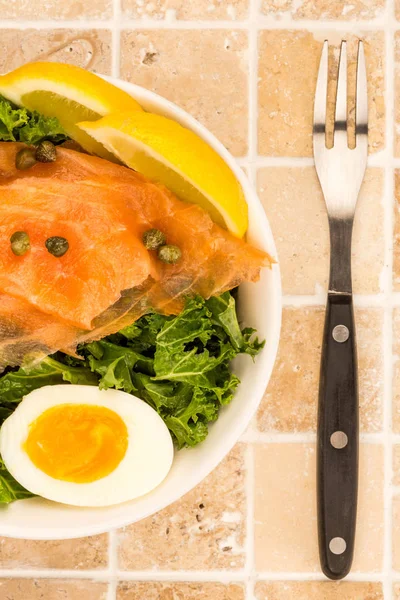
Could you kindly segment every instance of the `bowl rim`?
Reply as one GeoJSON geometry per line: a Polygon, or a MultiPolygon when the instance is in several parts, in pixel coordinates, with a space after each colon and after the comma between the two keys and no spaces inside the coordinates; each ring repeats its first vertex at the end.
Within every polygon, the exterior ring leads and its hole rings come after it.
{"type": "MultiPolygon", "coordinates": [[[[257,381],[252,396],[239,423],[224,435],[224,441],[219,450],[209,457],[200,468],[193,469],[184,482],[174,494],[169,495],[167,501],[154,504],[148,509],[141,511],[139,515],[132,518],[131,510],[128,506],[124,514],[102,519],[101,523],[71,528],[71,523],[65,526],[61,524],[58,528],[28,527],[1,523],[1,511],[0,515],[0,535],[17,538],[43,540],[69,539],[98,534],[139,521],[167,507],[190,491],[212,472],[231,450],[247,428],[257,409],[270,379],[277,354],[280,336],[282,313],[282,299],[281,278],[279,264],[276,263],[271,270],[272,286],[271,304],[274,310],[274,321],[265,351],[257,359],[258,370],[254,377],[257,381]]],[[[182,108],[156,93],[141,86],[111,76],[99,75],[103,78],[128,93],[138,101],[151,104],[153,111],[168,116],[195,132],[213,148],[229,166],[243,188],[244,196],[265,236],[265,244],[272,255],[277,258],[276,247],[268,219],[256,192],[240,165],[221,142],[208,129],[182,108]]],[[[23,502],[31,502],[34,498],[23,502]]],[[[92,510],[85,507],[86,512],[92,510]]]]}

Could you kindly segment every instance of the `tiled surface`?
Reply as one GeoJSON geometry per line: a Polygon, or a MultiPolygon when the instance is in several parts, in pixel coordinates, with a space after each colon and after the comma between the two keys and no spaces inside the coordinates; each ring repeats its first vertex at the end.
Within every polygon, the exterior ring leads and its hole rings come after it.
{"type": "Polygon", "coordinates": [[[181,0],[154,0],[150,3],[143,0],[122,0],[122,9],[124,15],[135,19],[148,19],[161,20],[165,19],[173,23],[174,19],[185,20],[232,20],[232,21],[244,19],[248,13],[249,0],[231,0],[227,2],[223,0],[197,0],[193,1],[181,0]]]}
{"type": "Polygon", "coordinates": [[[120,583],[117,592],[117,600],[218,600],[245,600],[245,594],[243,585],[225,585],[217,583],[153,583],[120,583]]]}
{"type": "Polygon", "coordinates": [[[43,30],[29,29],[24,31],[16,29],[2,29],[0,24],[0,72],[4,72],[15,68],[28,61],[41,60],[54,60],[76,64],[82,67],[89,68],[99,73],[110,74],[111,70],[111,32],[107,30],[93,30],[63,29],[43,30]],[[9,52],[11,47],[13,51],[9,52]]]}
{"type": "Polygon", "coordinates": [[[395,497],[393,504],[393,559],[393,567],[396,571],[400,571],[400,497],[395,497]]]}
{"type": "Polygon", "coordinates": [[[237,158],[257,187],[276,239],[282,275],[285,307],[281,345],[274,375],[251,428],[229,456],[202,484],[168,509],[137,524],[107,535],[57,542],[0,539],[0,600],[303,600],[400,600],[400,315],[400,0],[93,0],[86,2],[79,0],[0,0],[0,73],[28,61],[40,59],[66,61],[148,87],[182,106],[210,128],[237,158]],[[312,105],[320,49],[325,38],[337,47],[342,39],[349,39],[350,78],[354,83],[354,49],[357,36],[365,41],[369,79],[370,162],[359,203],[354,235],[353,266],[360,369],[360,415],[362,435],[359,518],[353,580],[338,584],[325,582],[318,568],[315,495],[315,432],[320,348],[328,264],[327,223],[322,195],[312,164],[312,105]]]}
{"type": "MultiPolygon", "coordinates": [[[[355,38],[346,34],[341,35],[336,31],[311,32],[304,29],[296,30],[263,30],[259,34],[259,66],[258,89],[259,129],[258,148],[261,155],[269,156],[302,157],[312,155],[312,118],[315,83],[323,40],[327,39],[333,44],[337,44],[341,38],[349,40],[349,60],[354,63],[355,53],[355,38]],[[278,77],[281,85],[275,84],[278,77]]],[[[384,149],[385,108],[384,103],[385,82],[384,73],[384,35],[379,32],[362,32],[367,60],[369,99],[369,144],[371,153],[384,149]]]]}
{"type": "Polygon", "coordinates": [[[393,447],[393,473],[392,480],[393,484],[397,486],[400,485],[400,444],[395,444],[393,447]]]}
{"type": "Polygon", "coordinates": [[[400,308],[395,308],[393,314],[393,330],[394,334],[393,349],[394,354],[393,363],[393,429],[395,433],[400,433],[400,308]]]}
{"type": "Polygon", "coordinates": [[[380,583],[346,582],[339,583],[321,582],[260,582],[256,585],[255,600],[285,600],[288,598],[294,598],[297,600],[384,600],[382,585],[380,583]]]}
{"type": "Polygon", "coordinates": [[[9,19],[17,22],[21,20],[36,20],[46,19],[58,21],[59,20],[86,19],[86,18],[105,19],[112,17],[112,0],[91,0],[88,2],[77,0],[46,0],[44,3],[39,0],[1,0],[0,5],[1,19],[9,19]]]}
{"type": "Polygon", "coordinates": [[[335,2],[331,0],[304,0],[300,2],[296,2],[296,0],[262,0],[262,12],[267,15],[274,15],[279,18],[284,18],[291,17],[296,20],[306,19],[337,20],[345,20],[343,21],[373,19],[382,15],[385,4],[385,0],[356,0],[352,2],[335,2]]]}
{"type": "MultiPolygon", "coordinates": [[[[394,142],[394,153],[396,157],[400,157],[400,96],[399,98],[400,90],[400,32],[395,32],[394,42],[395,46],[394,67],[394,82],[395,98],[394,103],[395,119],[394,142]]],[[[397,17],[400,19],[400,1],[398,5],[397,17]]]]}
{"type": "Polygon", "coordinates": [[[248,33],[240,30],[175,30],[156,30],[124,31],[121,40],[121,74],[123,78],[148,88],[177,103],[207,126],[226,146],[234,155],[241,156],[247,153],[248,109],[248,33]]]}
{"type": "Polygon", "coordinates": [[[97,536],[85,538],[78,540],[44,541],[27,540],[7,538],[0,538],[0,569],[11,569],[20,567],[29,568],[71,569],[82,570],[103,569],[107,566],[108,558],[108,536],[105,534],[97,536]]]}
{"type": "Polygon", "coordinates": [[[15,577],[6,579],[0,579],[0,597],[5,600],[107,600],[108,586],[104,583],[89,581],[54,579],[19,579],[15,577]]]}
{"type": "MultiPolygon", "coordinates": [[[[290,444],[274,443],[256,446],[255,453],[255,563],[258,571],[279,572],[283,571],[303,573],[316,572],[319,568],[317,540],[315,482],[315,464],[316,458],[315,445],[294,443],[290,444]]],[[[378,572],[382,569],[383,551],[383,447],[377,444],[362,444],[360,455],[360,489],[357,544],[353,570],[363,572],[378,572]]]]}
{"type": "MultiPolygon", "coordinates": [[[[283,432],[315,432],[321,345],[325,310],[321,307],[285,307],[283,313],[283,321],[280,346],[276,364],[273,375],[258,412],[258,428],[264,432],[276,431],[283,432]]],[[[357,309],[356,314],[358,325],[359,380],[360,394],[360,415],[361,431],[376,432],[382,430],[383,396],[383,363],[382,359],[383,343],[382,336],[383,314],[380,308],[370,309],[357,309]]]]}
{"type": "Polygon", "coordinates": [[[394,237],[393,260],[393,287],[395,291],[400,291],[400,251],[399,247],[400,241],[400,170],[396,169],[394,173],[394,237]]]}
{"type": "MultiPolygon", "coordinates": [[[[325,203],[314,167],[271,167],[258,170],[258,189],[261,200],[268,215],[274,234],[281,266],[283,290],[284,294],[312,294],[322,289],[326,292],[329,267],[329,234],[325,203]]],[[[353,246],[354,293],[368,294],[380,292],[381,287],[381,275],[384,263],[384,237],[383,233],[384,209],[383,196],[384,174],[383,169],[368,169],[361,192],[355,220],[353,246]]]]}
{"type": "Polygon", "coordinates": [[[156,515],[119,532],[119,562],[122,570],[145,570],[149,569],[170,570],[188,569],[193,570],[211,570],[226,569],[237,570],[243,567],[245,559],[244,544],[245,532],[244,449],[243,445],[238,445],[232,452],[206,480],[181,500],[156,515]]]}

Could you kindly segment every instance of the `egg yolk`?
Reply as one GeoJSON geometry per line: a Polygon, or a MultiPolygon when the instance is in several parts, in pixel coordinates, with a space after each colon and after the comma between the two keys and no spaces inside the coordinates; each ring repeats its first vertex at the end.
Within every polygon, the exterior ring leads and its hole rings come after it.
{"type": "Polygon", "coordinates": [[[44,411],[30,426],[27,438],[23,446],[25,451],[36,467],[51,477],[60,480],[78,483],[88,483],[101,479],[115,470],[125,455],[128,445],[128,431],[125,423],[117,413],[103,406],[79,404],[61,404],[44,411]]]}

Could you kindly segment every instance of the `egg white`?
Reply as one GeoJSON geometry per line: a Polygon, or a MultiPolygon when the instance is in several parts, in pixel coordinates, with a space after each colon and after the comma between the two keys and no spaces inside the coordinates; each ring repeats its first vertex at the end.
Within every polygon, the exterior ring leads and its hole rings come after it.
{"type": "Polygon", "coordinates": [[[146,494],[162,482],[171,468],[174,453],[173,444],[168,428],[156,411],[139,398],[118,390],[101,390],[91,386],[62,384],[53,386],[47,386],[33,391],[24,398],[13,413],[4,422],[0,431],[0,452],[6,467],[14,478],[28,490],[47,499],[66,504],[89,507],[106,506],[124,502],[146,494]],[[126,425],[128,433],[128,447],[125,455],[114,471],[97,481],[86,483],[77,483],[64,481],[53,478],[37,468],[23,449],[23,445],[27,438],[30,425],[46,410],[60,404],[84,404],[106,407],[119,415],[126,425]]]}

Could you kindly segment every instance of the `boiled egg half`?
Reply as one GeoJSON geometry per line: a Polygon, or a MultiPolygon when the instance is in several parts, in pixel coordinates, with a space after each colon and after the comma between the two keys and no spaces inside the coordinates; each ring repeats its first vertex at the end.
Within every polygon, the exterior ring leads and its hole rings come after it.
{"type": "Polygon", "coordinates": [[[10,417],[5,420],[0,431],[0,452],[5,465],[13,477],[30,492],[51,500],[71,505],[91,507],[112,505],[133,499],[148,493],[162,482],[170,470],[173,459],[173,443],[167,427],[156,411],[139,398],[118,390],[100,390],[96,386],[66,385],[46,386],[33,391],[24,398],[10,417]]]}

